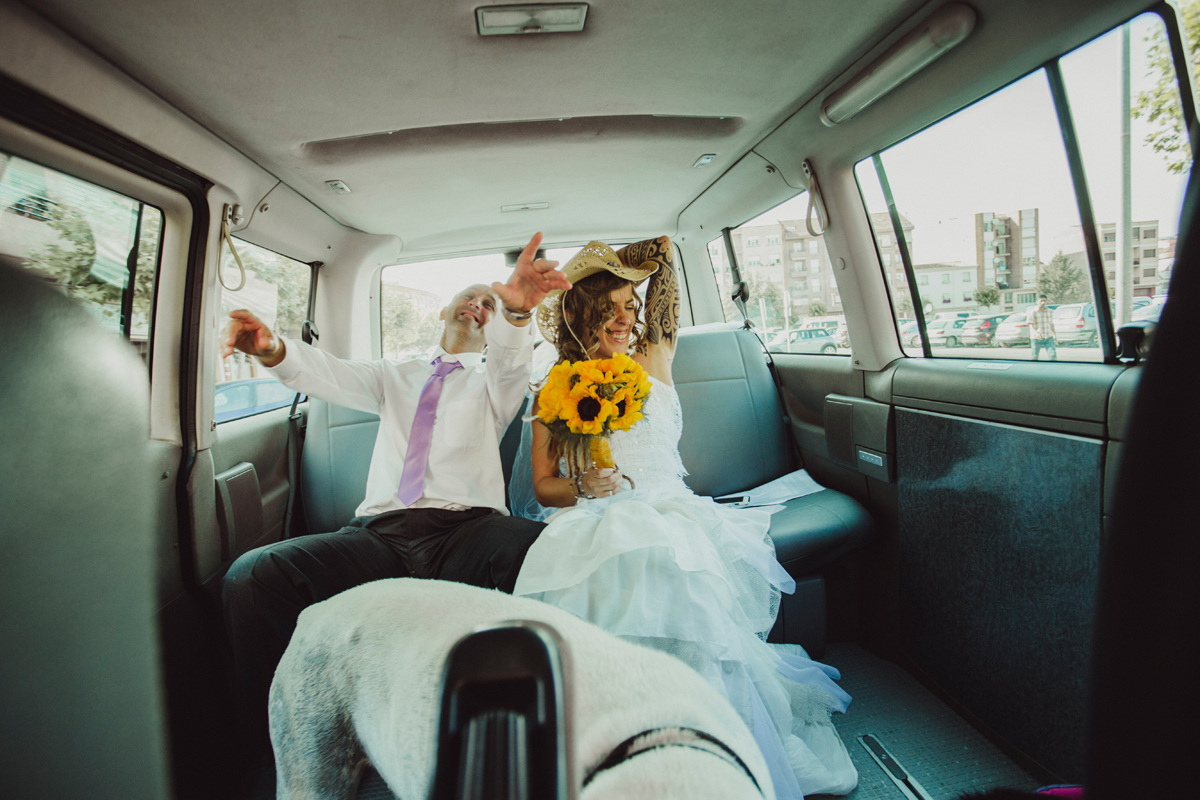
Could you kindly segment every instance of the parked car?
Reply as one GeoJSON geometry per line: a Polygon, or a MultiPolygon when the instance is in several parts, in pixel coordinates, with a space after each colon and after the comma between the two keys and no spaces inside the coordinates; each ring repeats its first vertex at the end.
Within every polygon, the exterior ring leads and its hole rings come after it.
{"type": "Polygon", "coordinates": [[[804,328],[780,334],[768,343],[768,349],[772,352],[836,354],[837,344],[827,328],[816,327],[814,328],[804,328]]]}
{"type": "Polygon", "coordinates": [[[229,381],[216,384],[214,401],[215,422],[220,423],[291,405],[297,393],[272,378],[259,378],[229,381]]]}
{"type": "Polygon", "coordinates": [[[1022,311],[1008,316],[998,325],[995,340],[1001,347],[1024,346],[1030,345],[1028,312],[1022,311]]]}
{"type": "Polygon", "coordinates": [[[1132,319],[1137,320],[1147,320],[1158,321],[1167,300],[1167,294],[1161,294],[1151,298],[1148,303],[1144,304],[1133,311],[1132,319]]]}
{"type": "Polygon", "coordinates": [[[1054,310],[1053,317],[1054,332],[1058,343],[1064,345],[1079,345],[1094,346],[1100,343],[1094,303],[1074,303],[1060,306],[1054,310]]]}
{"type": "Polygon", "coordinates": [[[963,343],[968,346],[994,346],[998,327],[1006,319],[1006,315],[993,315],[991,316],[974,316],[967,318],[961,332],[963,343]]]}
{"type": "Polygon", "coordinates": [[[921,339],[917,322],[912,320],[907,320],[903,321],[898,321],[898,331],[902,344],[914,347],[920,347],[921,343],[921,339]]]}
{"type": "Polygon", "coordinates": [[[843,318],[838,324],[832,335],[838,347],[843,348],[850,348],[850,343],[848,333],[848,327],[846,322],[843,318]]]}
{"type": "Polygon", "coordinates": [[[946,347],[953,348],[962,345],[962,332],[966,324],[966,318],[955,318],[936,321],[929,327],[930,347],[946,347]],[[933,325],[938,326],[935,330],[933,325]]]}
{"type": "Polygon", "coordinates": [[[825,328],[832,335],[840,323],[844,323],[844,317],[836,316],[826,316],[824,317],[813,317],[808,319],[801,325],[801,329],[825,328]]]}

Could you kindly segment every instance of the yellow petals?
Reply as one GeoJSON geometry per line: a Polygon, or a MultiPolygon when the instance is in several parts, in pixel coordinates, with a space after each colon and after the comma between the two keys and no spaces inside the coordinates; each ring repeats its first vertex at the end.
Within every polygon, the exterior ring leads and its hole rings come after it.
{"type": "Polygon", "coordinates": [[[565,444],[582,437],[606,437],[614,430],[626,431],[643,418],[641,409],[651,389],[649,377],[642,366],[626,354],[616,354],[610,358],[573,362],[564,361],[552,368],[538,397],[538,417],[549,429],[555,439],[565,444]]]}

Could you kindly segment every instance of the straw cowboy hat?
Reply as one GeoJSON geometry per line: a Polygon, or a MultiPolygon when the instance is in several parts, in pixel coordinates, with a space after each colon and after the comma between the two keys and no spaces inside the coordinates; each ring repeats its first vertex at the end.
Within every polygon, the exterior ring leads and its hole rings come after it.
{"type": "MultiPolygon", "coordinates": [[[[657,271],[659,264],[654,261],[647,261],[637,266],[632,266],[624,262],[612,248],[597,240],[587,244],[560,269],[572,284],[598,272],[606,271],[639,285],[657,271]]],[[[545,297],[537,308],[537,323],[542,334],[551,345],[557,346],[556,336],[561,318],[561,303],[563,290],[553,290],[545,297]]]]}

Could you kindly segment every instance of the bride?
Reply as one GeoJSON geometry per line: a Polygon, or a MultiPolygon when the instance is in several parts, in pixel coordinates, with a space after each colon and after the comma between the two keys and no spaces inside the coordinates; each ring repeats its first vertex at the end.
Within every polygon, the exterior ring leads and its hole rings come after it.
{"type": "Polygon", "coordinates": [[[540,505],[558,508],[525,558],[513,592],[554,604],[623,638],[678,656],[727,697],[751,730],[770,767],[778,798],[793,798],[820,793],[846,794],[855,788],[858,775],[830,719],[831,711],[844,711],[850,699],[833,681],[836,670],[808,659],[798,647],[776,649],[764,641],[777,615],[780,591],[793,592],[796,585],[777,562],[768,532],[769,510],[728,508],[692,493],[682,479],[686,473],[678,452],[683,420],[671,373],[679,322],[680,299],[670,239],[662,237],[629,245],[617,253],[602,243],[592,242],[562,268],[573,288],[551,294],[538,309],[539,327],[560,360],[577,361],[628,353],[647,370],[653,384],[641,420],[627,432],[613,432],[610,443],[617,470],[591,468],[577,475],[568,474],[544,424],[532,422],[532,489],[540,505]],[[645,314],[634,287],[647,280],[645,314]]]}

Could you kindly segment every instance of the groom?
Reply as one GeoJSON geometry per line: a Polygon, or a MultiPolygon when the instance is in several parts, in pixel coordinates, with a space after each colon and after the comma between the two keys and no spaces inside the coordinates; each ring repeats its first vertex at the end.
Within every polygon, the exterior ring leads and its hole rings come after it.
{"type": "Polygon", "coordinates": [[[249,551],[236,560],[222,582],[222,600],[237,671],[255,738],[265,734],[267,691],[303,608],[370,581],[399,577],[438,578],[511,592],[524,556],[544,524],[508,515],[498,445],[505,428],[520,407],[530,376],[533,341],[530,320],[534,308],[550,290],[571,287],[554,262],[535,258],[542,236],[538,232],[525,247],[507,283],[466,287],[442,311],[444,335],[430,362],[345,361],[300,341],[278,338],[248,310],[233,311],[223,344],[223,357],[237,349],[254,356],[285,386],[331,403],[380,415],[380,425],[369,469],[365,497],[349,524],[337,532],[298,537],[249,551]]]}

